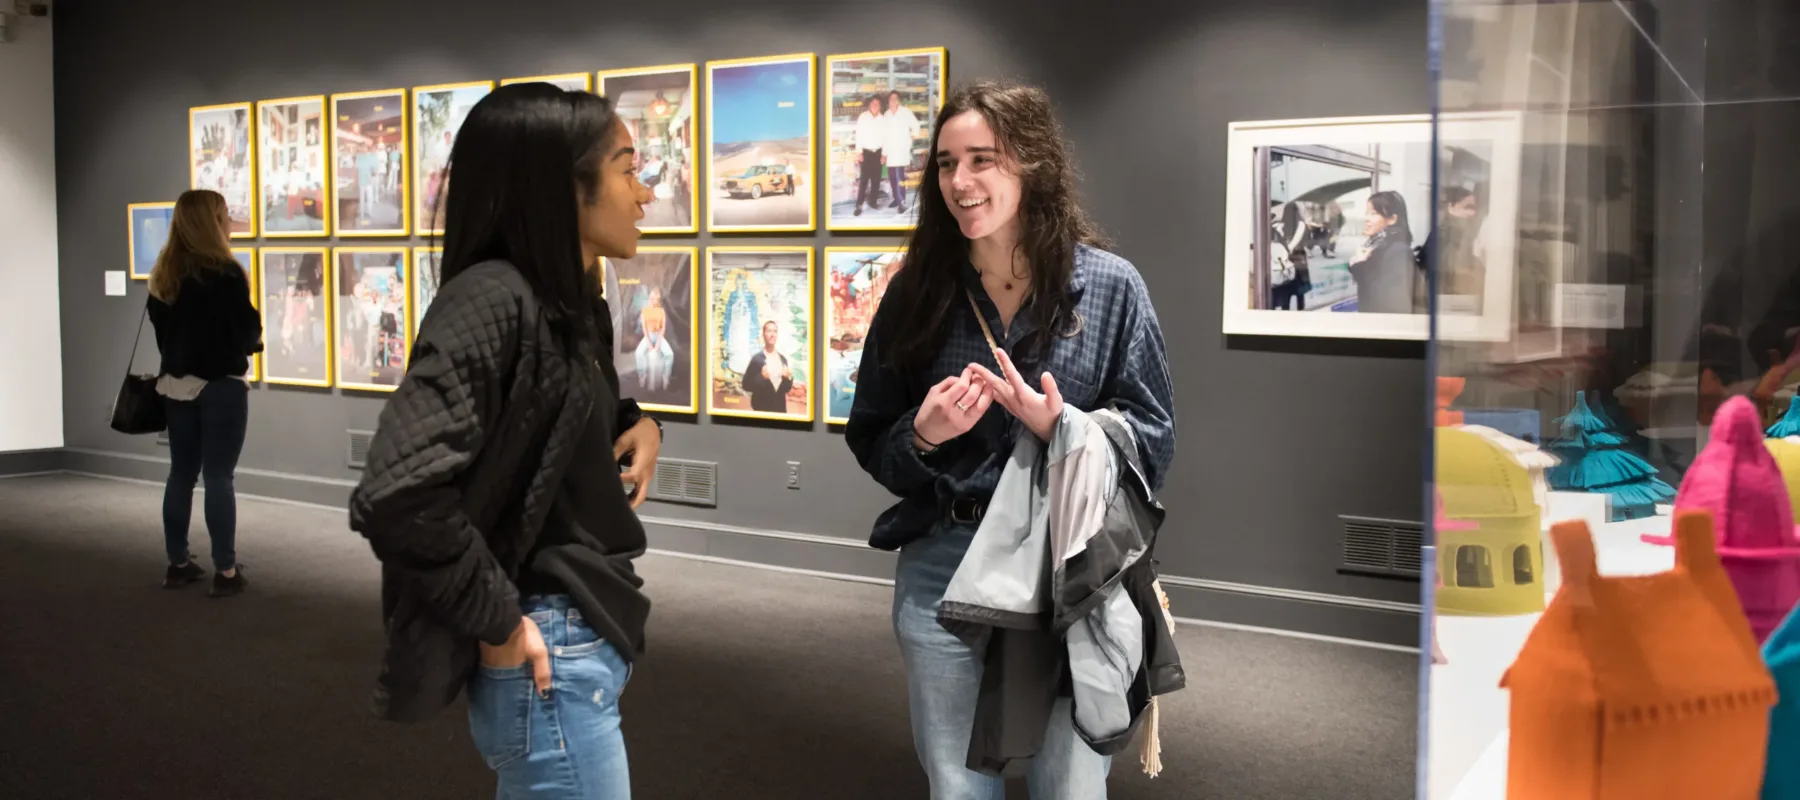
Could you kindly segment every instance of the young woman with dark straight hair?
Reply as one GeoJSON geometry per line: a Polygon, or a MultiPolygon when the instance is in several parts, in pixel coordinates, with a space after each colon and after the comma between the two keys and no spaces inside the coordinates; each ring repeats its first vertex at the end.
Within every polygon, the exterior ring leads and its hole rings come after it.
{"type": "MultiPolygon", "coordinates": [[[[1161,330],[1144,284],[1133,265],[1102,249],[1103,241],[1076,202],[1074,174],[1047,96],[1035,88],[983,83],[954,92],[938,118],[917,197],[919,220],[900,269],[887,290],[867,336],[845,439],[865,470],[901,500],[876,520],[871,545],[900,552],[892,616],[908,673],[915,746],[937,800],[999,800],[1005,796],[1001,777],[967,768],[983,673],[983,658],[938,622],[937,611],[948,584],[968,549],[1019,435],[1052,436],[1065,403],[1085,412],[1112,405],[1131,425],[1151,488],[1159,488],[1175,450],[1172,388],[1161,330]]],[[[1058,700],[1027,774],[1033,800],[1094,800],[1105,797],[1110,759],[1095,752],[1075,733],[1067,697],[1058,700]]]]}
{"type": "Polygon", "coordinates": [[[206,572],[191,560],[188,549],[194,488],[203,476],[206,490],[203,511],[215,571],[209,596],[224,597],[240,594],[248,585],[236,560],[236,514],[234,474],[247,432],[250,356],[263,350],[261,317],[252,302],[249,278],[231,253],[226,200],[221,194],[206,190],[190,190],[177,197],[169,237],[151,273],[147,311],[162,358],[156,389],[165,402],[171,465],[165,488],[162,513],[168,567],[163,580],[164,588],[180,588],[202,579],[206,572]]]}
{"type": "Polygon", "coordinates": [[[424,319],[403,382],[383,410],[361,482],[350,499],[351,526],[366,538],[383,567],[383,604],[389,642],[376,695],[378,713],[391,720],[421,720],[449,706],[466,687],[473,743],[498,778],[498,798],[621,799],[631,794],[618,700],[643,644],[649,605],[631,561],[645,550],[645,533],[635,513],[652,479],[661,439],[660,426],[621,396],[612,362],[610,312],[599,294],[597,259],[633,257],[649,193],[635,177],[633,141],[607,100],[541,82],[501,87],[474,106],[454,142],[447,179],[441,288],[424,319]]]}

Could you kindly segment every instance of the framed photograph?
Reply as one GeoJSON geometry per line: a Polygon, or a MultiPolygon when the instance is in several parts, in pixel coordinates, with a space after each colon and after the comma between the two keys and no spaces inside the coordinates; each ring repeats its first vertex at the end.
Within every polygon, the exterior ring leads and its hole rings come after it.
{"type": "Polygon", "coordinates": [[[1521,129],[1517,113],[1440,114],[1435,152],[1432,117],[1420,115],[1231,123],[1228,137],[1226,239],[1224,270],[1223,331],[1228,334],[1424,340],[1431,336],[1426,269],[1428,247],[1438,240],[1471,256],[1446,256],[1440,261],[1438,334],[1447,339],[1495,341],[1507,339],[1512,309],[1512,257],[1519,215],[1516,176],[1520,167],[1521,129]],[[1433,189],[1433,161],[1440,176],[1433,189]]]}
{"type": "Polygon", "coordinates": [[[416,336],[441,283],[440,266],[443,248],[435,246],[418,246],[411,249],[412,266],[411,319],[411,332],[416,336]]]}
{"type": "Polygon", "coordinates": [[[334,122],[332,161],[333,194],[331,204],[334,225],[339,237],[405,237],[411,233],[408,201],[410,190],[408,139],[406,132],[407,93],[403,88],[377,91],[338,94],[331,97],[331,118],[334,122]]]}
{"type": "Polygon", "coordinates": [[[902,266],[905,249],[899,248],[826,247],[825,252],[826,296],[824,306],[826,332],[824,396],[825,421],[835,424],[847,422],[853,402],[855,387],[869,325],[892,278],[902,266]]]}
{"type": "Polygon", "coordinates": [[[322,247],[291,248],[285,247],[263,247],[258,251],[259,273],[256,285],[260,297],[257,305],[262,314],[265,351],[262,358],[262,378],[265,383],[320,387],[330,386],[332,378],[330,337],[331,293],[326,291],[327,249],[322,247]]]}
{"type": "Polygon", "coordinates": [[[128,204],[128,245],[130,253],[129,278],[136,280],[148,280],[161,253],[169,238],[174,207],[174,202],[128,204]]]}
{"type": "Polygon", "coordinates": [[[190,113],[190,152],[191,188],[217,191],[225,197],[228,210],[231,238],[254,238],[258,235],[257,186],[253,149],[255,141],[253,111],[249,102],[191,108],[190,113]]]}
{"type": "Polygon", "coordinates": [[[653,201],[645,209],[646,215],[639,227],[645,234],[692,234],[698,232],[698,196],[694,183],[698,177],[695,133],[697,65],[687,64],[597,72],[598,93],[612,101],[616,111],[634,137],[638,154],[637,166],[639,179],[652,190],[653,201]]]}
{"type": "Polygon", "coordinates": [[[480,82],[419,87],[413,90],[413,140],[415,148],[413,171],[413,185],[416,196],[413,214],[414,227],[420,236],[440,236],[443,232],[438,213],[455,136],[472,107],[494,89],[494,82],[480,82]]]}
{"type": "Polygon", "coordinates": [[[333,249],[330,282],[333,288],[335,368],[338,388],[391,392],[398,387],[405,372],[411,342],[410,299],[408,281],[410,251],[404,247],[341,247],[333,249]]]}
{"type": "MultiPolygon", "coordinates": [[[[256,266],[256,248],[243,248],[233,247],[230,252],[244,272],[249,285],[252,305],[260,311],[261,305],[260,293],[258,289],[258,270],[256,266]]],[[[251,382],[261,381],[262,354],[252,354],[250,361],[250,374],[247,376],[251,382]]]]}
{"type": "Polygon", "coordinates": [[[695,349],[698,338],[698,247],[640,247],[636,256],[627,260],[603,260],[602,277],[612,317],[614,345],[613,358],[619,376],[621,395],[635,399],[646,410],[693,414],[698,411],[698,362],[695,349]]]}
{"type": "Polygon", "coordinates": [[[931,134],[945,97],[946,57],[944,48],[827,56],[827,107],[826,191],[827,227],[832,230],[909,231],[917,222],[916,188],[924,170],[931,134]]]}
{"type": "Polygon", "coordinates": [[[569,91],[592,92],[592,76],[589,72],[505,79],[499,82],[501,86],[519,83],[542,82],[548,83],[569,91]]]}
{"type": "Polygon", "coordinates": [[[811,377],[813,370],[814,249],[803,246],[766,246],[762,247],[716,247],[707,249],[707,301],[710,384],[707,394],[707,412],[712,415],[810,422],[815,417],[811,377]]]}
{"type": "Polygon", "coordinates": [[[257,103],[257,130],[259,137],[257,161],[260,176],[258,185],[263,237],[270,238],[324,237],[331,231],[325,194],[330,182],[329,164],[321,127],[325,113],[325,96],[317,96],[264,101],[257,103]]]}
{"type": "Polygon", "coordinates": [[[707,202],[708,230],[715,232],[804,232],[816,229],[816,190],[813,182],[817,60],[813,53],[707,62],[707,178],[712,188],[707,202]]]}

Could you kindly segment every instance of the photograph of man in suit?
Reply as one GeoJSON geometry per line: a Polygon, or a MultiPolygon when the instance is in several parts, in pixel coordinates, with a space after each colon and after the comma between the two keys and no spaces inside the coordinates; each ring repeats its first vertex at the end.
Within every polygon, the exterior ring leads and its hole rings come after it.
{"type": "Polygon", "coordinates": [[[743,387],[750,396],[752,409],[761,412],[785,414],[789,412],[787,405],[787,394],[793,387],[792,370],[787,358],[778,352],[779,324],[772,320],[764,323],[761,330],[763,349],[753,356],[745,369],[742,380],[743,387]]]}

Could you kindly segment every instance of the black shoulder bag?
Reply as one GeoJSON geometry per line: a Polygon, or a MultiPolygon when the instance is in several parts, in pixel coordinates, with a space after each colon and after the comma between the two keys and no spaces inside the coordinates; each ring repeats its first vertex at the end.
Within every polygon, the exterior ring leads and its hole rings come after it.
{"type": "Polygon", "coordinates": [[[135,363],[135,355],[148,309],[148,299],[139,325],[134,331],[133,345],[125,369],[125,376],[113,406],[110,424],[113,429],[122,433],[134,435],[159,432],[166,428],[165,410],[162,399],[156,389],[157,375],[133,375],[132,370],[135,363]]]}

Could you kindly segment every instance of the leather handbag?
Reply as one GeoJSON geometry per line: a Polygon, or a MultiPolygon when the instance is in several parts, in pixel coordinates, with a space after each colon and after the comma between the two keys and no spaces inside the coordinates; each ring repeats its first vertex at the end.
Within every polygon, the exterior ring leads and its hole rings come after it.
{"type": "Polygon", "coordinates": [[[166,416],[162,397],[156,390],[158,376],[153,374],[143,375],[132,374],[138,344],[147,312],[147,302],[145,312],[134,332],[133,345],[126,366],[124,378],[114,403],[110,423],[113,429],[124,434],[137,435],[159,432],[166,428],[166,416]]]}

